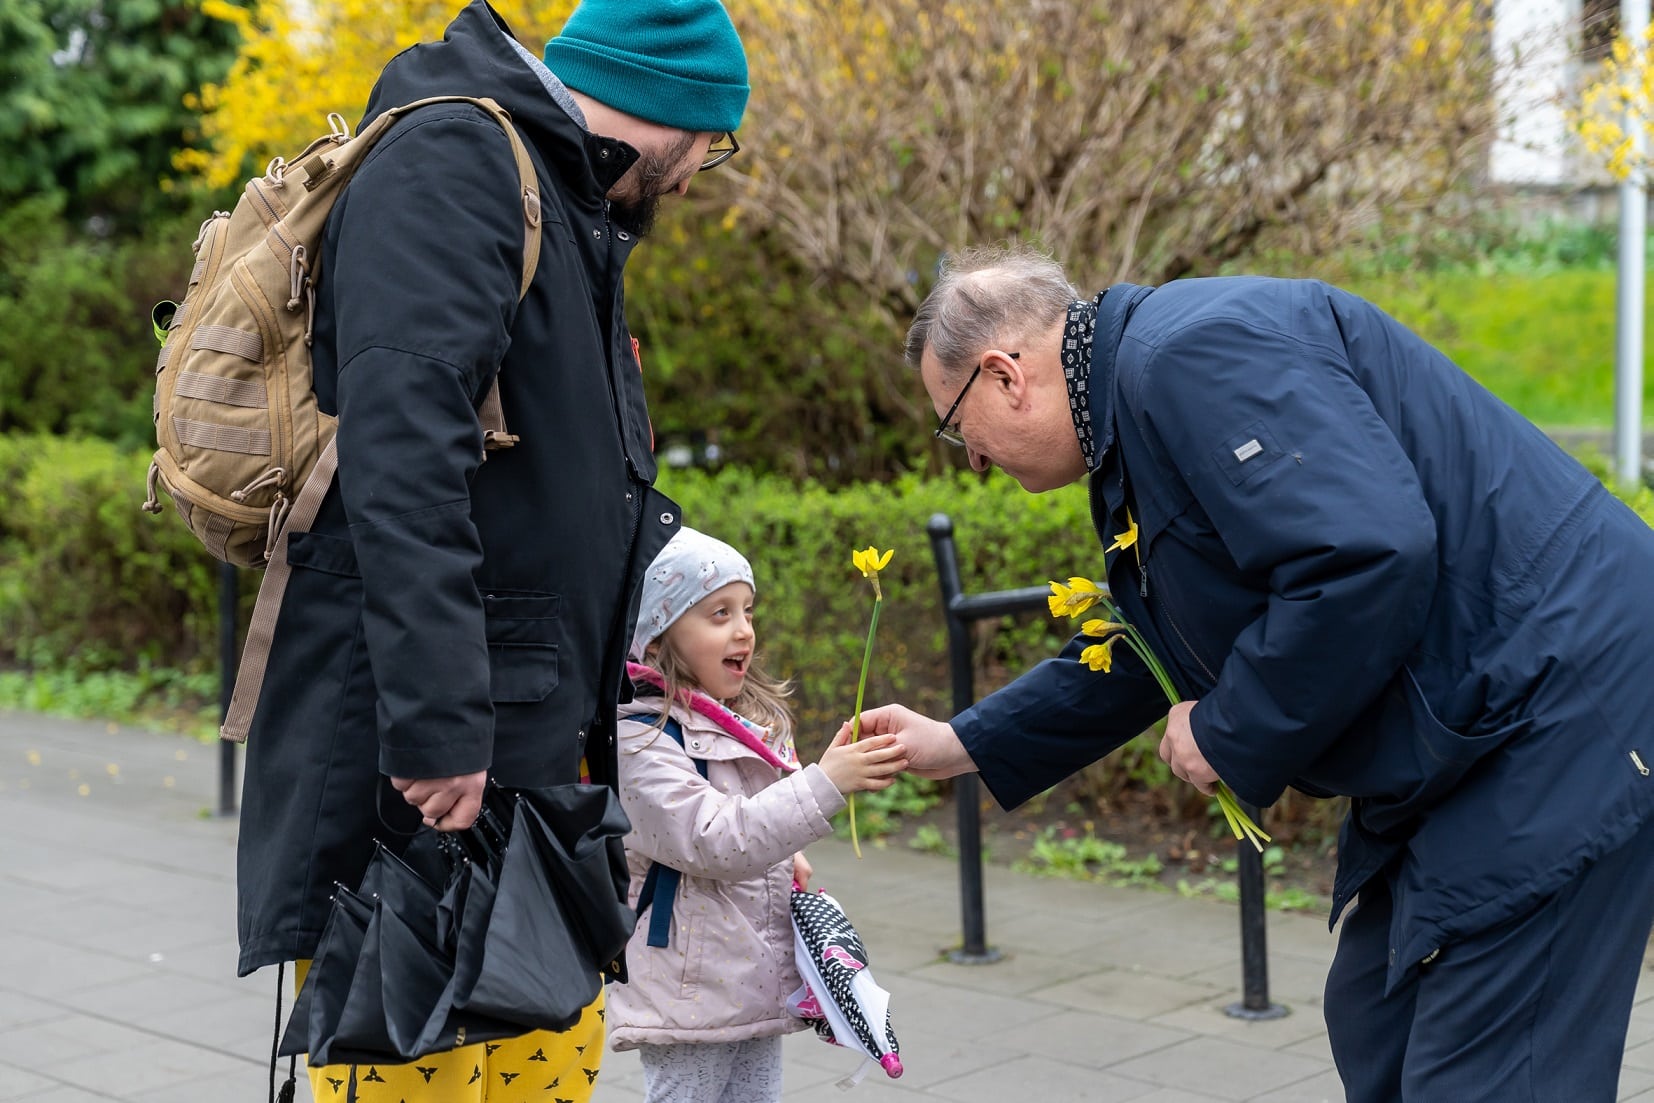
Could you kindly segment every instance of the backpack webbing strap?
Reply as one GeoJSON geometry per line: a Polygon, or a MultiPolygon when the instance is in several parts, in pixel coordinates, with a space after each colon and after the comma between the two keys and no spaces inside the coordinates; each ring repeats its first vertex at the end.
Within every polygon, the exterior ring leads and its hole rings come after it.
{"type": "Polygon", "coordinates": [[[281,605],[291,571],[286,551],[291,533],[310,531],[337,470],[336,438],[329,440],[287,516],[287,520],[276,540],[272,555],[263,577],[249,627],[229,707],[220,730],[221,738],[235,742],[245,742],[259,700],[281,605]]]}
{"type": "MultiPolygon", "coordinates": [[[[272,551],[256,600],[230,702],[220,733],[221,739],[244,743],[258,706],[279,613],[291,571],[287,555],[288,536],[311,529],[337,469],[336,439],[329,440],[277,533],[272,533],[272,551]]],[[[518,301],[524,297],[536,271],[541,241],[541,213],[537,175],[528,153],[508,113],[493,99],[451,96],[429,98],[383,112],[363,132],[383,130],[401,116],[421,106],[442,102],[471,102],[488,111],[502,127],[510,143],[519,175],[525,223],[525,240],[518,301]]],[[[508,448],[519,439],[506,432],[496,375],[478,411],[484,434],[485,449],[508,448]]]]}
{"type": "MultiPolygon", "coordinates": [[[[653,907],[648,930],[647,945],[653,947],[666,947],[669,942],[670,921],[681,876],[681,871],[654,861],[647,872],[640,890],[636,912],[639,918],[653,907]]],[[[683,747],[685,740],[679,723],[668,716],[662,729],[683,747]]],[[[707,761],[691,757],[691,761],[703,779],[707,777],[707,761]]]]}

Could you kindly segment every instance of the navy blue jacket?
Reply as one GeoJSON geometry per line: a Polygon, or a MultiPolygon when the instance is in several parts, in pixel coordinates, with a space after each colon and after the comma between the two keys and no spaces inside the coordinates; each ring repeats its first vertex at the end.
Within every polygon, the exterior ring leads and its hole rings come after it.
{"type": "MultiPolygon", "coordinates": [[[[1634,833],[1654,806],[1654,532],[1542,433],[1371,303],[1320,283],[1243,277],[1180,281],[1156,289],[1119,285],[1102,296],[1089,386],[1099,459],[1089,482],[1096,532],[1105,545],[1134,518],[1141,526],[1138,547],[1112,555],[1107,578],[1123,615],[1143,631],[1192,710],[1192,733],[1209,764],[1244,800],[1265,807],[1291,785],[1313,795],[1354,798],[1340,841],[1333,920],[1366,879],[1394,859],[1399,873],[1389,982],[1392,987],[1435,948],[1525,910],[1634,833]]],[[[1075,661],[1081,641],[954,719],[954,727],[998,801],[1012,807],[1119,746],[1167,711],[1165,696],[1122,646],[1114,674],[1095,673],[1075,661]]]]}
{"type": "Polygon", "coordinates": [[[556,102],[488,5],[474,0],[436,41],[404,50],[383,71],[365,115],[435,95],[491,96],[508,110],[534,162],[541,187],[541,254],[526,297],[518,303],[524,233],[519,180],[506,134],[482,109],[465,104],[430,105],[401,119],[369,154],[331,212],[323,243],[316,299],[314,386],[322,410],[338,414],[338,475],[313,529],[289,543],[292,571],[248,744],[238,867],[241,972],[314,953],[334,882],[357,885],[378,837],[394,847],[418,826],[418,814],[389,786],[388,777],[446,777],[486,770],[503,785],[534,787],[576,782],[584,758],[594,779],[614,784],[616,714],[642,572],[678,526],[675,507],[657,493],[643,384],[624,316],[622,270],[635,241],[610,221],[605,193],[638,156],[629,146],[585,131],[556,102]],[[498,373],[507,426],[522,442],[483,461],[477,406],[498,373]]]}

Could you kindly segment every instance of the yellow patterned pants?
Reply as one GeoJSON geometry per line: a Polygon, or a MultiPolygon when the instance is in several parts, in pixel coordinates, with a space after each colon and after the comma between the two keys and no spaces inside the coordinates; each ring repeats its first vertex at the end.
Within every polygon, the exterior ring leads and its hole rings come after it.
{"type": "MultiPolygon", "coordinates": [[[[409,1064],[331,1065],[308,1069],[313,1096],[318,1103],[347,1103],[353,1073],[358,1103],[590,1103],[601,1063],[604,1041],[604,999],[601,993],[572,1028],[562,1032],[537,1031],[513,1038],[467,1046],[422,1058],[409,1064]]],[[[295,962],[295,993],[302,985],[310,964],[308,960],[295,962]]]]}

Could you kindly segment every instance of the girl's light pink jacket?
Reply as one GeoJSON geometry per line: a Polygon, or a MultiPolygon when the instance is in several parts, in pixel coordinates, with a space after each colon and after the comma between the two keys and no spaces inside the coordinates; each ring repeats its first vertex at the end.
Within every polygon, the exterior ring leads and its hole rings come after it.
{"type": "Polygon", "coordinates": [[[621,801],[634,829],[626,841],[633,907],[652,860],[679,869],[683,875],[675,898],[668,947],[646,946],[650,915],[646,912],[626,950],[629,983],[608,986],[606,1021],[612,1048],[623,1051],[644,1044],[734,1041],[801,1030],[808,1024],[786,1013],[785,1000],[801,983],[794,961],[790,903],[793,854],[832,831],[828,820],[846,801],[816,764],[799,769],[790,739],[761,739],[717,703],[698,695],[693,709],[676,706],[671,713],[684,730],[684,749],[652,723],[665,699],[647,696],[622,707],[618,738],[621,801]],[[706,760],[708,775],[703,781],[689,755],[706,760]]]}

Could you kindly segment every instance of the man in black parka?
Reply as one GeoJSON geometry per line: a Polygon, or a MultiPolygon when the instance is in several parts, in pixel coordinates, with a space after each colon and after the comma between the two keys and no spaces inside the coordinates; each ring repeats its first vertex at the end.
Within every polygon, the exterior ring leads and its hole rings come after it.
{"type": "MultiPolygon", "coordinates": [[[[338,415],[338,476],[311,531],[291,536],[291,574],[248,747],[238,863],[240,972],[314,956],[334,883],[358,884],[376,839],[404,838],[421,824],[461,830],[476,817],[485,779],[528,788],[615,777],[613,732],[641,572],[678,527],[675,507],[651,488],[656,472],[639,363],[623,312],[623,265],[662,196],[684,193],[694,173],[727,157],[748,96],[746,57],[719,0],[586,0],[540,59],[522,47],[488,4],[474,0],[436,41],[404,50],[383,71],[364,116],[434,95],[492,97],[510,113],[539,176],[542,238],[536,274],[519,304],[525,211],[509,139],[487,112],[463,102],[425,106],[401,119],[371,152],[330,215],[317,282],[314,385],[322,411],[338,415]],[[485,455],[477,406],[497,374],[514,447],[485,455]]],[[[600,1003],[564,1038],[579,1067],[530,1066],[538,1081],[562,1080],[556,1097],[588,1099],[601,1048],[600,1003]]],[[[464,1090],[408,1069],[409,1084],[385,1083],[389,1068],[358,1078],[359,1097],[465,1099],[464,1090]]],[[[496,1092],[513,1079],[495,1045],[475,1063],[496,1092]]]]}
{"type": "Polygon", "coordinates": [[[1374,305],[1317,281],[1241,277],[1183,280],[1152,288],[1121,284],[1082,300],[1053,261],[1025,249],[954,257],[915,318],[907,349],[942,423],[936,435],[965,445],[975,470],[998,466],[1034,493],[1088,478],[1093,517],[1114,602],[1163,664],[1182,701],[1175,706],[1128,645],[1116,642],[1108,674],[1079,661],[1088,636],[944,724],[891,705],[863,716],[863,734],[899,734],[916,771],[936,778],[975,770],[1003,806],[1021,803],[1166,718],[1161,754],[1175,775],[1210,795],[1221,778],[1246,802],[1266,807],[1287,789],[1352,798],[1340,841],[1331,917],[1344,919],[1324,1001],[1329,1040],[1350,1103],[1611,1103],[1654,909],[1654,636],[1654,531],[1546,436],[1374,305]]]}

